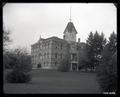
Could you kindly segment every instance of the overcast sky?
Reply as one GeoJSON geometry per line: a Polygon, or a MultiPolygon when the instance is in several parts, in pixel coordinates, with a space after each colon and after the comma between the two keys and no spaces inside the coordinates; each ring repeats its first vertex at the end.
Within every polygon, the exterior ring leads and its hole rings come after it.
{"type": "Polygon", "coordinates": [[[117,20],[116,15],[117,12],[115,6],[111,3],[7,3],[3,8],[3,20],[5,27],[11,31],[11,35],[10,36],[13,41],[10,46],[10,48],[15,48],[19,46],[22,47],[27,47],[30,52],[30,46],[36,42],[37,42],[41,34],[42,39],[43,38],[48,38],[54,36],[56,36],[60,38],[63,38],[63,30],[64,32],[66,26],[69,21],[70,13],[70,5],[72,8],[72,15],[71,13],[72,20],[78,33],[77,36],[77,41],[79,37],[81,40],[81,42],[86,42],[86,40],[90,31],[95,32],[96,30],[100,33],[102,32],[104,33],[106,38],[108,39],[108,38],[113,31],[116,33],[117,29],[117,23],[116,25],[117,20]]]}

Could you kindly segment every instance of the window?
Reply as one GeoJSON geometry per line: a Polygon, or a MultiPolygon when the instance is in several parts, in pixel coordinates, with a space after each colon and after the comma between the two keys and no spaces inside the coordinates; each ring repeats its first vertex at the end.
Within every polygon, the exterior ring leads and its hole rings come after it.
{"type": "Polygon", "coordinates": [[[62,43],[61,45],[61,50],[62,48],[62,43]]]}
{"type": "Polygon", "coordinates": [[[44,55],[44,58],[46,58],[46,52],[44,55]]]}
{"type": "Polygon", "coordinates": [[[49,63],[50,62],[47,62],[47,67],[49,63]]]}
{"type": "Polygon", "coordinates": [[[57,46],[56,44],[56,48],[57,50],[57,46]]]}
{"type": "Polygon", "coordinates": [[[45,63],[44,61],[44,65],[45,67],[45,63]]]}
{"type": "Polygon", "coordinates": [[[56,67],[57,66],[57,62],[56,61],[54,66],[56,67]]]}
{"type": "Polygon", "coordinates": [[[62,58],[62,52],[61,54],[61,60],[62,58]]]}
{"type": "Polygon", "coordinates": [[[77,54],[72,54],[72,61],[77,61],[77,54]]]}
{"type": "Polygon", "coordinates": [[[47,58],[49,58],[49,53],[47,53],[47,58]]]}
{"type": "Polygon", "coordinates": [[[45,57],[45,52],[43,55],[43,60],[45,57]]]}
{"type": "Polygon", "coordinates": [[[55,53],[55,57],[57,60],[57,53],[55,53]]]}
{"type": "Polygon", "coordinates": [[[48,49],[49,47],[49,42],[48,44],[48,49]]]}
{"type": "Polygon", "coordinates": [[[48,47],[48,43],[46,43],[46,50],[48,47]]]}
{"type": "Polygon", "coordinates": [[[44,44],[45,48],[46,50],[46,44],[44,44]]]}
{"type": "Polygon", "coordinates": [[[44,48],[44,43],[42,46],[43,50],[44,48]]]}
{"type": "Polygon", "coordinates": [[[41,56],[41,53],[39,53],[39,60],[41,56]]]}

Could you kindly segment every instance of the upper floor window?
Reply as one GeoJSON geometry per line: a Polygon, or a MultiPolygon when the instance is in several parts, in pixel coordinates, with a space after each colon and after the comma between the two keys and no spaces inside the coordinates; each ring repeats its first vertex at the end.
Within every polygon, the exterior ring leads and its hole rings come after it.
{"type": "Polygon", "coordinates": [[[55,48],[57,49],[57,44],[55,44],[55,48]]]}
{"type": "Polygon", "coordinates": [[[55,57],[57,60],[57,53],[55,53],[55,57]]]}
{"type": "Polygon", "coordinates": [[[49,53],[47,53],[47,58],[49,58],[49,53]]]}
{"type": "Polygon", "coordinates": [[[61,50],[62,48],[62,43],[61,45],[61,50]]]}
{"type": "Polygon", "coordinates": [[[72,54],[72,61],[77,61],[77,54],[72,54]]]}
{"type": "Polygon", "coordinates": [[[48,44],[48,49],[49,47],[49,42],[48,44]]]}
{"type": "Polygon", "coordinates": [[[39,60],[41,56],[41,53],[39,53],[39,60]]]}
{"type": "Polygon", "coordinates": [[[46,42],[44,45],[44,46],[46,50],[46,42]]]}
{"type": "Polygon", "coordinates": [[[62,58],[62,52],[61,54],[61,60],[62,58]]]}

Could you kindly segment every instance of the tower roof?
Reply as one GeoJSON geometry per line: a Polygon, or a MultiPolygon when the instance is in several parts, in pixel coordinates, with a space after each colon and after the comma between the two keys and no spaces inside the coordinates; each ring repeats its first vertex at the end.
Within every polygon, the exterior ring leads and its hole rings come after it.
{"type": "Polygon", "coordinates": [[[68,22],[68,23],[64,31],[64,33],[67,32],[71,33],[74,32],[77,34],[77,32],[73,23],[72,22],[68,22]]]}

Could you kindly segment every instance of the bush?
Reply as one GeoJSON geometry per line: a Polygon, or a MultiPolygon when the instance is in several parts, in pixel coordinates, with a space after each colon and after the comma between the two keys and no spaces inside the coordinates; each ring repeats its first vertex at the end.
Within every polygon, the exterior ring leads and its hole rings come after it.
{"type": "MultiPolygon", "coordinates": [[[[113,57],[113,53],[107,49],[110,47],[106,47],[105,50],[104,49],[102,56],[103,54],[103,57],[100,63],[99,67],[97,67],[97,75],[98,81],[100,85],[102,91],[105,92],[115,92],[117,89],[117,78],[115,74],[114,67],[114,65],[117,65],[117,63],[114,63],[113,59],[112,55],[113,57]]],[[[117,58],[116,55],[115,57],[117,58]]]]}
{"type": "Polygon", "coordinates": [[[26,73],[19,71],[14,70],[12,71],[11,72],[7,74],[6,78],[7,82],[12,83],[26,83],[30,81],[31,79],[31,77],[29,73],[26,73]]]}
{"type": "Polygon", "coordinates": [[[58,70],[62,72],[66,72],[69,71],[70,67],[70,65],[69,60],[65,60],[65,59],[61,61],[59,67],[58,65],[58,70]]]}
{"type": "Polygon", "coordinates": [[[31,59],[30,60],[30,55],[28,55],[24,49],[15,49],[14,53],[13,51],[14,55],[13,53],[15,60],[12,60],[12,61],[14,64],[12,68],[12,71],[7,74],[6,77],[7,82],[12,83],[26,83],[30,81],[31,79],[30,71],[32,70],[31,59]]]}

